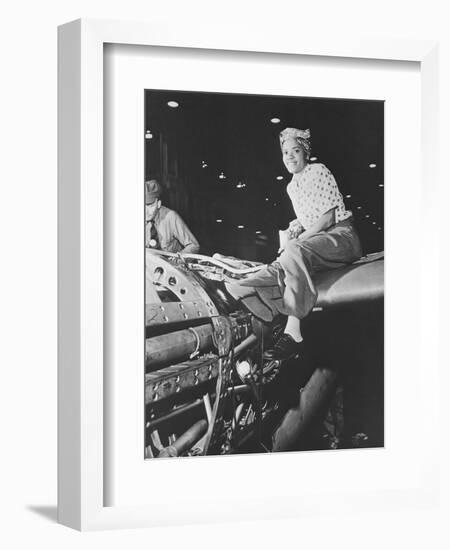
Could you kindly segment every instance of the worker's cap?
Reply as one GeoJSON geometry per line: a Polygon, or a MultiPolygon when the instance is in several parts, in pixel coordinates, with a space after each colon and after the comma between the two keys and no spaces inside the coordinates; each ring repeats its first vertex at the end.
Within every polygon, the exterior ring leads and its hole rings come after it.
{"type": "Polygon", "coordinates": [[[145,182],[145,200],[146,204],[150,204],[154,203],[158,199],[159,199],[162,193],[162,189],[160,183],[156,179],[152,179],[145,182]]]}

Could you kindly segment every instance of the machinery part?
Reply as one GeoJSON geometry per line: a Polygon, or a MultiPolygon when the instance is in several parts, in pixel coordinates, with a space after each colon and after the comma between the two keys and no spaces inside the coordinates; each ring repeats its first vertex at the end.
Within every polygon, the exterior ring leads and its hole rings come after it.
{"type": "Polygon", "coordinates": [[[223,425],[223,413],[226,400],[227,392],[228,387],[231,381],[232,365],[232,352],[230,352],[229,356],[220,358],[219,361],[219,370],[216,385],[216,395],[212,411],[211,417],[202,452],[206,454],[210,446],[215,444],[217,439],[218,439],[223,425]]]}
{"type": "MultiPolygon", "coordinates": [[[[246,307],[245,301],[233,299],[222,281],[228,267],[208,262],[203,258],[188,258],[178,254],[169,255],[148,251],[146,257],[146,385],[145,389],[147,457],[263,451],[262,444],[271,436],[275,423],[289,402],[284,391],[289,382],[283,385],[276,382],[291,377],[289,366],[276,361],[262,363],[262,352],[274,337],[280,320],[270,312],[269,323],[258,320],[246,307]],[[244,369],[238,377],[238,361],[247,361],[250,366],[251,376],[244,369]]],[[[288,411],[273,439],[273,451],[296,449],[327,402],[334,386],[335,372],[325,369],[317,369],[301,392],[299,405],[288,411]]],[[[381,259],[376,267],[376,260],[369,266],[348,266],[347,271],[335,270],[331,275],[331,286],[322,288],[320,280],[316,282],[327,299],[324,309],[362,303],[365,297],[347,294],[348,287],[358,273],[364,271],[368,279],[374,269],[380,274],[381,259]],[[338,289],[346,301],[342,304],[333,291],[338,289]]],[[[369,301],[378,301],[378,287],[370,292],[369,301]]],[[[304,377],[301,382],[295,379],[293,391],[306,382],[304,377]]],[[[317,315],[313,317],[321,324],[321,316],[317,315]]]]}
{"type": "Polygon", "coordinates": [[[165,334],[146,339],[145,354],[145,363],[147,371],[152,371],[169,364],[173,364],[189,358],[192,353],[198,351],[202,353],[213,350],[213,328],[211,324],[206,324],[195,327],[195,334],[194,329],[189,328],[165,334]]]}
{"type": "MultiPolygon", "coordinates": [[[[217,378],[219,371],[219,357],[213,353],[209,353],[203,357],[162,368],[146,374],[145,379],[145,401],[146,405],[156,402],[182,392],[182,391],[217,378]]],[[[234,348],[233,352],[233,358],[238,356],[257,342],[256,336],[251,335],[234,348]]],[[[227,377],[228,383],[231,379],[231,370],[227,377]]],[[[190,350],[192,350],[194,343],[192,343],[190,350]]],[[[170,338],[170,334],[164,336],[170,338]]]]}
{"type": "Polygon", "coordinates": [[[235,365],[236,371],[242,381],[245,382],[246,378],[252,374],[253,372],[253,365],[250,359],[249,358],[241,361],[237,360],[235,365]]]}
{"type": "Polygon", "coordinates": [[[158,418],[150,421],[146,423],[146,429],[150,430],[154,430],[163,424],[171,421],[175,419],[181,415],[185,414],[200,407],[203,403],[201,399],[197,399],[191,403],[178,407],[174,409],[170,412],[165,415],[158,418]]]}
{"type": "Polygon", "coordinates": [[[237,407],[234,415],[233,420],[232,428],[234,429],[239,422],[244,409],[244,403],[240,403],[237,407]]]}
{"type": "Polygon", "coordinates": [[[231,323],[228,317],[222,316],[216,316],[211,318],[212,323],[214,328],[213,337],[216,348],[218,353],[220,357],[224,357],[229,353],[231,346],[233,342],[233,333],[231,323]]]}
{"type": "MultiPolygon", "coordinates": [[[[237,266],[238,261],[236,259],[216,254],[212,257],[199,254],[186,253],[181,256],[186,263],[192,262],[191,268],[194,269],[196,265],[205,267],[210,266],[214,266],[221,269],[223,272],[239,276],[243,276],[257,272],[263,267],[263,264],[252,262],[248,262],[240,261],[240,265],[237,266]]],[[[156,253],[164,257],[180,258],[180,254],[154,250],[156,253]]]]}
{"type": "Polygon", "coordinates": [[[234,355],[236,356],[253,344],[257,343],[257,337],[253,334],[249,336],[243,341],[238,345],[236,347],[234,351],[234,355]]]}
{"type": "MultiPolygon", "coordinates": [[[[180,261],[176,264],[167,261],[164,257],[155,251],[150,249],[146,249],[146,275],[145,296],[146,310],[149,305],[162,304],[164,308],[164,303],[178,303],[180,302],[199,303],[206,308],[210,316],[218,315],[217,309],[195,275],[180,261]]],[[[149,308],[149,321],[151,318],[151,308],[149,308]]],[[[172,321],[168,315],[165,315],[169,321],[172,321]]],[[[168,322],[163,318],[162,324],[168,322]]]]}
{"type": "Polygon", "coordinates": [[[315,282],[318,294],[316,306],[316,310],[337,308],[350,305],[354,306],[383,300],[384,296],[384,253],[378,253],[369,255],[350,265],[339,269],[321,272],[315,276],[315,282]]]}
{"type": "Polygon", "coordinates": [[[213,354],[209,354],[208,356],[187,362],[160,369],[145,376],[145,404],[149,405],[180,393],[183,391],[217,378],[219,370],[219,358],[213,354]]]}
{"type": "Polygon", "coordinates": [[[162,449],[159,453],[157,458],[172,457],[180,456],[186,452],[197,443],[206,432],[208,427],[208,422],[205,420],[201,420],[196,423],[179,437],[170,445],[162,449]]]}
{"type": "Polygon", "coordinates": [[[273,439],[272,451],[275,452],[292,450],[296,450],[301,437],[311,425],[312,422],[323,409],[330,398],[335,387],[337,375],[335,371],[327,368],[317,368],[313,373],[304,388],[300,390],[299,402],[298,406],[289,410],[283,419],[281,424],[274,434],[273,439]]]}
{"type": "Polygon", "coordinates": [[[146,305],[145,312],[146,327],[158,326],[172,322],[181,322],[190,321],[206,318],[211,316],[211,309],[201,300],[195,301],[163,302],[150,303],[146,305]]]}

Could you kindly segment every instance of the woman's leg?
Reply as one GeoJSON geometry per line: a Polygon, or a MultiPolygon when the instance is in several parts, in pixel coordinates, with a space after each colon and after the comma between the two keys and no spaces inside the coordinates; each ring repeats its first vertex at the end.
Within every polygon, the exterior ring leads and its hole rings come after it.
{"type": "Polygon", "coordinates": [[[289,315],[287,321],[285,328],[283,333],[273,347],[265,351],[264,356],[265,360],[285,360],[296,355],[301,352],[303,339],[300,328],[300,321],[296,316],[289,315]]]}
{"type": "Polygon", "coordinates": [[[359,240],[350,227],[341,224],[328,232],[321,232],[304,241],[296,240],[289,241],[278,260],[283,269],[285,277],[284,282],[283,305],[288,316],[287,323],[283,334],[275,345],[265,353],[265,358],[269,360],[282,360],[293,356],[301,351],[302,337],[300,327],[300,319],[304,318],[312,309],[317,299],[317,292],[312,277],[315,272],[327,269],[337,268],[352,262],[360,256],[360,249],[359,240]]]}

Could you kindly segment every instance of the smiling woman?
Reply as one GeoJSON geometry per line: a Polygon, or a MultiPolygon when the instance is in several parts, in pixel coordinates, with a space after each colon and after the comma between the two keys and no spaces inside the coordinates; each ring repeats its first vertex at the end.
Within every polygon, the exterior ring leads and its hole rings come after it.
{"type": "Polygon", "coordinates": [[[262,287],[262,292],[268,301],[275,294],[271,286],[279,287],[278,295],[282,295],[281,307],[278,307],[279,312],[288,316],[284,331],[272,347],[265,352],[265,360],[286,360],[303,351],[300,322],[314,307],[318,294],[312,278],[316,272],[342,267],[359,259],[362,253],[359,237],[352,223],[352,213],[347,211],[333,175],[323,164],[308,164],[311,152],[310,131],[293,128],[287,128],[280,133],[280,143],[283,161],[287,169],[292,175],[292,179],[287,188],[296,216],[284,233],[283,243],[280,249],[281,253],[274,264],[277,269],[267,267],[265,271],[245,280],[242,284],[246,286],[262,287]]]}
{"type": "Polygon", "coordinates": [[[61,28],[62,55],[59,64],[61,98],[60,197],[60,364],[59,403],[60,521],[85,529],[184,523],[274,516],[278,509],[292,516],[344,510],[391,511],[436,502],[437,469],[436,352],[436,300],[437,231],[429,197],[436,197],[437,47],[403,40],[365,42],[341,32],[310,42],[305,33],[268,32],[261,41],[246,28],[243,34],[212,29],[208,39],[185,24],[178,27],[124,22],[81,21],[61,28]],[[350,211],[360,205],[365,245],[380,221],[383,174],[383,102],[313,99],[325,96],[386,100],[387,171],[389,212],[403,212],[407,195],[409,212],[423,223],[418,239],[406,239],[401,215],[389,219],[388,323],[389,337],[386,353],[386,449],[379,451],[289,454],[282,452],[263,460],[218,458],[170,461],[144,461],[144,447],[149,456],[193,456],[198,448],[209,454],[358,446],[383,446],[383,299],[361,291],[361,281],[383,270],[380,257],[324,273],[323,298],[302,326],[314,357],[273,365],[262,362],[261,354],[279,329],[268,308],[260,310],[265,322],[250,313],[244,300],[231,301],[219,277],[253,269],[250,262],[217,257],[169,255],[158,261],[158,252],[144,250],[144,150],[168,162],[152,165],[163,183],[171,186],[163,200],[172,208],[176,197],[188,223],[207,213],[199,238],[220,250],[241,224],[244,246],[234,241],[239,257],[256,259],[244,250],[254,232],[281,227],[294,216],[271,190],[285,196],[285,186],[274,179],[284,169],[271,116],[278,115],[284,125],[312,129],[316,157],[330,169],[344,195],[351,195],[350,211]],[[289,445],[271,445],[267,435],[287,408],[289,445]],[[144,125],[144,89],[170,90],[161,106],[145,91],[156,124],[144,125]],[[178,92],[180,87],[226,93],[196,94],[196,116],[189,116],[188,94],[178,92]],[[335,403],[326,419],[326,438],[311,428],[320,426],[320,416],[334,393],[335,403]],[[151,256],[147,271],[151,301],[144,302],[144,256],[151,256]],[[145,391],[145,420],[143,383],[144,349],[149,352],[145,391]],[[310,320],[317,325],[318,339],[311,339],[305,324],[310,320]],[[228,94],[289,94],[293,97],[233,96],[228,94]],[[239,52],[239,46],[254,43],[262,52],[239,52]],[[245,105],[238,119],[226,105],[245,105]],[[426,444],[417,444],[417,433],[429,433],[426,444]],[[151,36],[172,47],[155,49],[151,36]],[[217,235],[215,219],[224,219],[222,235],[217,235]],[[422,267],[404,273],[412,258],[422,267]],[[339,413],[344,395],[344,437],[339,413]],[[349,397],[359,396],[359,406],[349,407],[349,397]],[[172,98],[180,102],[177,110],[166,105],[172,98]],[[332,387],[337,380],[344,386],[344,393],[332,387]],[[248,184],[244,190],[233,187],[240,180],[248,184]],[[262,54],[282,49],[290,55],[262,54]],[[316,366],[315,375],[308,376],[308,365],[316,366]],[[147,128],[154,138],[144,139],[147,128]],[[216,177],[223,170],[227,180],[216,177]]]}
{"type": "MultiPolygon", "coordinates": [[[[357,346],[344,354],[335,340],[348,341],[345,331],[356,336],[349,316],[341,312],[338,325],[330,330],[327,312],[311,332],[310,314],[316,303],[351,308],[357,318],[364,311],[364,328],[372,317],[382,327],[382,286],[383,260],[363,271],[351,264],[362,256],[361,243],[354,224],[353,197],[368,207],[354,210],[362,220],[369,212],[380,221],[383,216],[382,198],[376,173],[367,166],[375,158],[383,165],[383,103],[378,101],[356,101],[147,90],[145,128],[152,128],[153,140],[144,139],[146,174],[158,173],[166,188],[165,202],[180,212],[199,240],[202,254],[173,255],[148,249],[146,257],[146,457],[181,456],[321,448],[309,427],[333,396],[339,368],[347,376],[356,362],[357,346]],[[337,271],[335,281],[340,280],[339,269],[346,267],[371,280],[373,309],[363,307],[368,294],[351,276],[353,292],[337,291],[328,278],[316,287],[317,273],[337,271]],[[308,406],[299,408],[301,420],[294,413],[281,420],[287,408],[296,402],[296,390],[305,383],[308,406]],[[332,342],[333,358],[312,358],[327,340],[332,342]],[[280,121],[295,121],[305,129],[279,126],[280,121]],[[331,302],[318,293],[329,284],[331,302]],[[274,435],[274,426],[278,423],[282,429],[274,435]],[[180,108],[167,108],[173,100],[180,108]]],[[[347,423],[365,434],[368,417],[375,426],[369,437],[356,438],[366,445],[380,446],[383,441],[383,408],[378,395],[354,422],[350,413],[347,423]]],[[[378,381],[382,380],[382,329],[371,332],[378,381]]],[[[382,236],[370,222],[362,231],[366,245],[382,248],[382,236]]],[[[354,434],[333,436],[334,446],[348,446],[354,434]]]]}
{"type": "Polygon", "coordinates": [[[330,169],[339,183],[340,192],[351,197],[345,200],[346,208],[353,211],[365,252],[377,251],[383,247],[383,219],[383,190],[377,184],[383,183],[383,101],[339,100],[302,97],[282,97],[155,90],[147,90],[145,98],[145,128],[150,129],[154,139],[145,139],[146,175],[159,174],[165,186],[165,203],[178,212],[199,240],[202,252],[209,254],[219,251],[225,254],[266,262],[273,258],[278,248],[278,232],[293,215],[292,207],[285,191],[285,184],[289,182],[284,171],[286,167],[273,145],[283,125],[297,125],[301,128],[310,128],[313,136],[313,163],[318,159],[330,169]],[[370,213],[377,222],[377,228],[364,221],[365,213],[370,213]],[[264,242],[254,237],[258,229],[268,238],[264,242]],[[176,109],[168,107],[168,101],[175,101],[180,105],[176,109]],[[378,164],[376,170],[368,168],[375,158],[378,164]],[[218,232],[216,218],[223,221],[218,232]],[[354,211],[358,204],[363,207],[361,212],[354,211]],[[236,229],[240,225],[246,225],[245,231],[236,229]],[[274,124],[273,117],[281,121],[274,124]]]}

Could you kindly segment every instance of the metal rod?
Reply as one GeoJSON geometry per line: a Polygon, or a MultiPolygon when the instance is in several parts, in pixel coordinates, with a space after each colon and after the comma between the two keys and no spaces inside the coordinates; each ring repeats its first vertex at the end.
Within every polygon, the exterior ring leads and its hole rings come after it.
{"type": "Polygon", "coordinates": [[[213,327],[209,324],[205,324],[194,328],[181,330],[158,336],[146,339],[145,352],[145,359],[146,367],[153,370],[166,365],[177,363],[189,358],[190,354],[197,350],[202,353],[213,349],[213,327]]]}
{"type": "MultiPolygon", "coordinates": [[[[149,338],[146,341],[146,367],[150,370],[155,370],[166,365],[177,363],[187,359],[198,348],[199,353],[204,353],[213,349],[213,327],[209,324],[205,324],[189,329],[185,329],[149,338]]],[[[234,348],[234,354],[238,355],[257,341],[256,335],[252,334],[234,348]]]]}
{"type": "Polygon", "coordinates": [[[239,422],[244,407],[244,403],[240,403],[237,407],[235,413],[232,423],[232,428],[235,429],[235,428],[239,422]]]}
{"type": "Polygon", "coordinates": [[[177,457],[189,450],[206,432],[208,427],[208,422],[202,419],[194,424],[194,425],[185,432],[171,445],[162,449],[157,458],[170,457],[177,457]]]}
{"type": "Polygon", "coordinates": [[[234,393],[234,394],[238,395],[243,393],[247,393],[251,390],[250,386],[249,386],[245,384],[242,385],[229,387],[227,390],[227,393],[230,394],[234,393]]]}
{"type": "Polygon", "coordinates": [[[252,334],[246,338],[238,345],[234,348],[234,354],[237,355],[240,353],[248,347],[253,344],[257,341],[257,336],[254,334],[252,334]]]}
{"type": "Polygon", "coordinates": [[[176,418],[180,415],[198,407],[202,404],[202,399],[198,399],[193,402],[175,409],[169,413],[152,421],[148,424],[147,428],[151,430],[155,429],[165,422],[172,420],[176,418]]]}
{"type": "Polygon", "coordinates": [[[210,398],[209,394],[208,393],[203,396],[203,402],[205,407],[205,411],[208,423],[212,422],[211,421],[212,414],[212,410],[210,398]]]}

